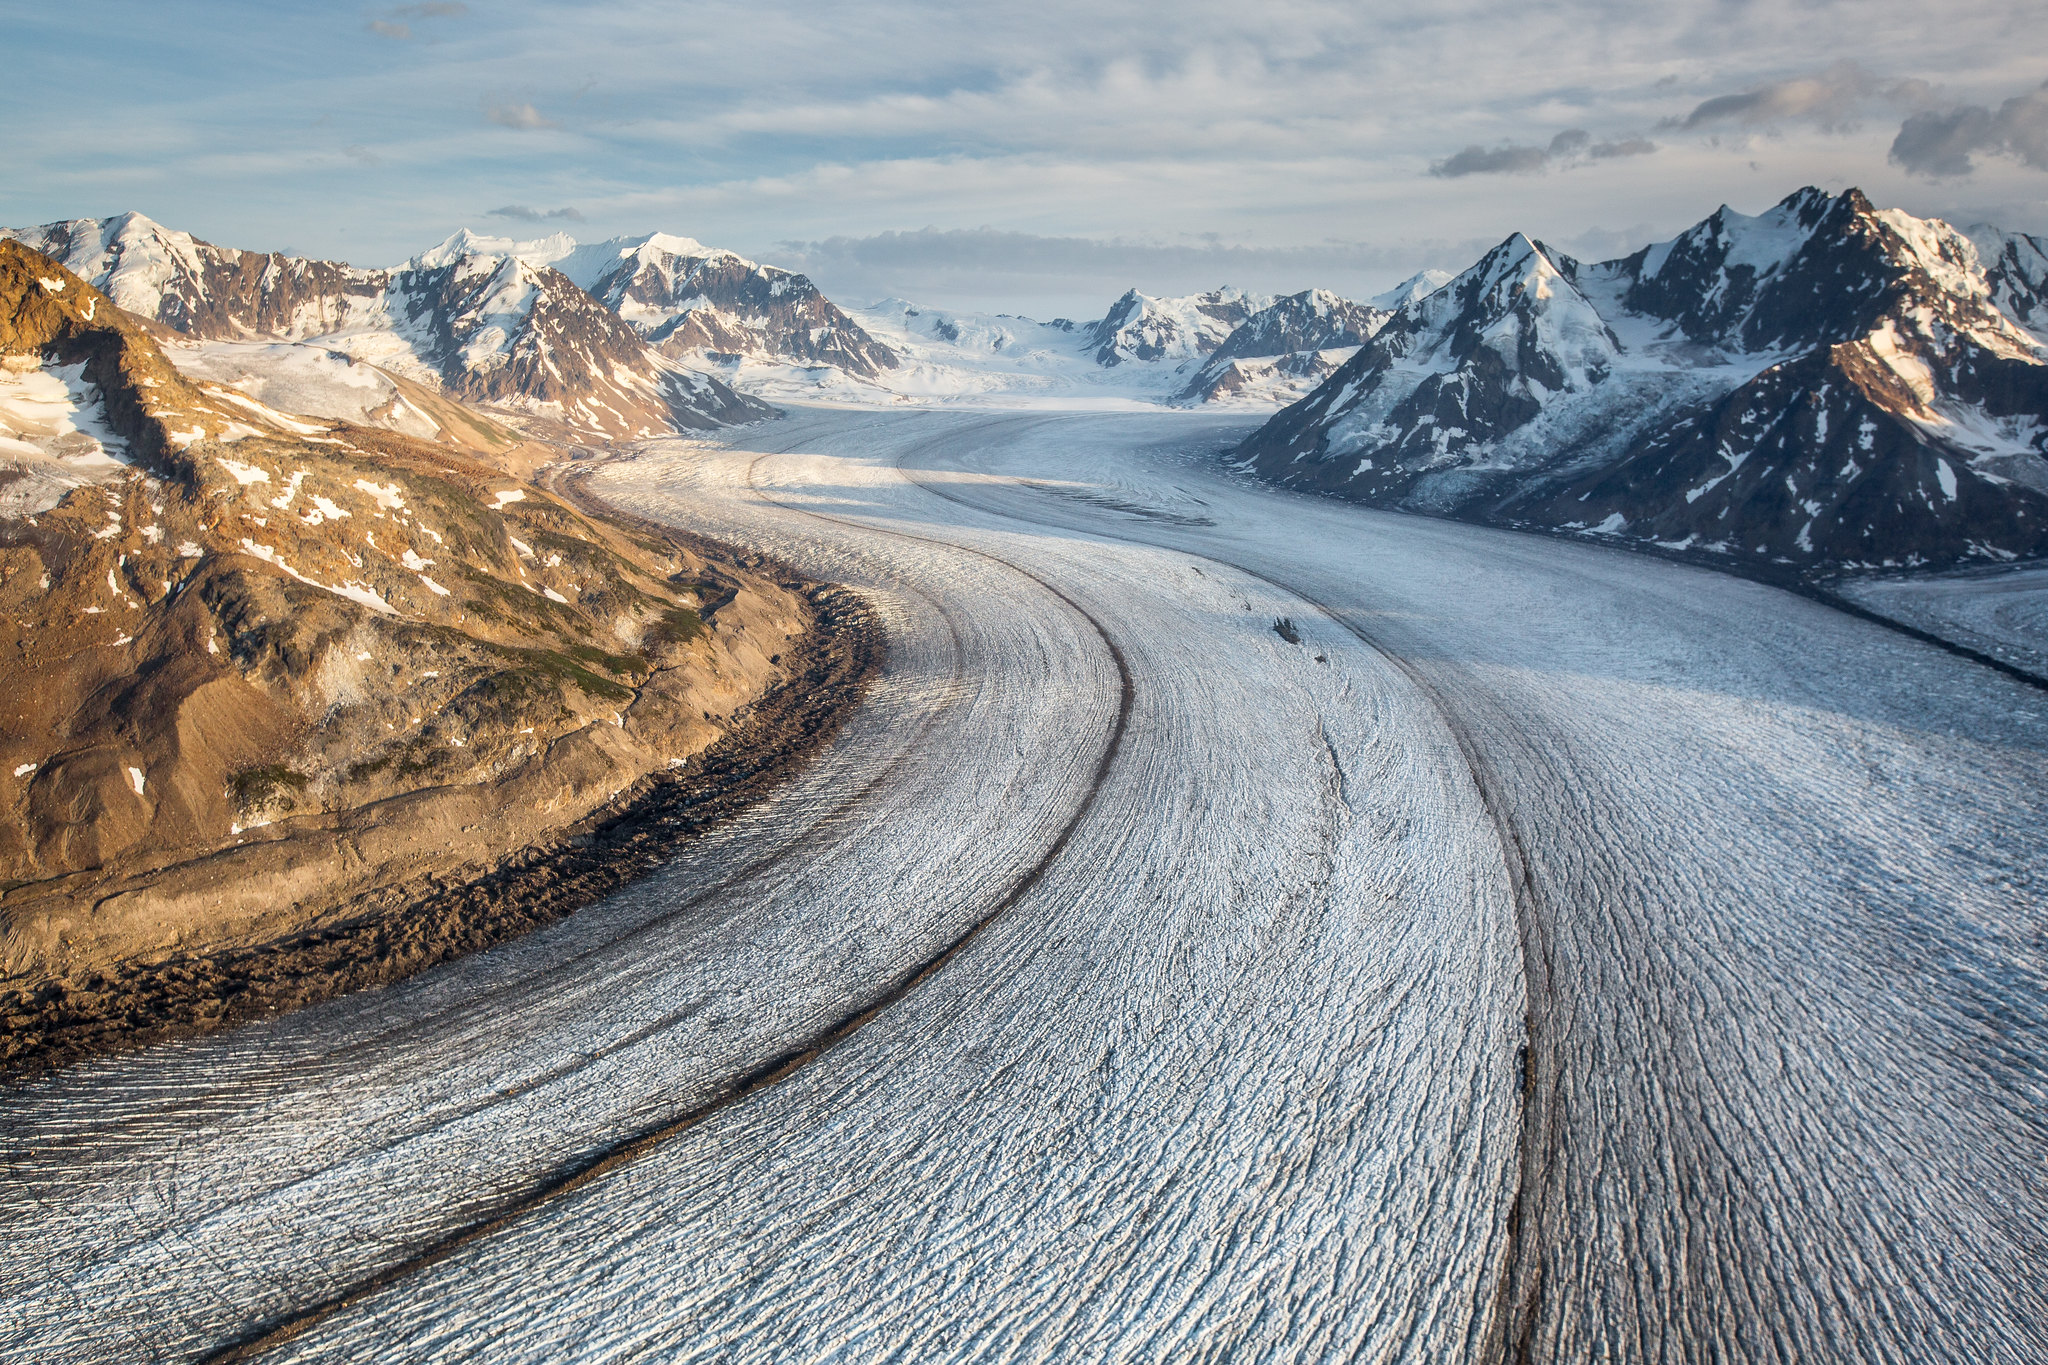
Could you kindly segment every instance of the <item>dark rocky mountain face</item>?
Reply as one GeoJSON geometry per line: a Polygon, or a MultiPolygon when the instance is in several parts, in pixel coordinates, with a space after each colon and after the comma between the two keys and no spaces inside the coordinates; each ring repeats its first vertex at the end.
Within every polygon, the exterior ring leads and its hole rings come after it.
{"type": "Polygon", "coordinates": [[[2006,312],[2033,306],[2032,240],[2014,242],[1988,272],[1976,246],[1945,224],[1873,208],[1861,194],[1804,190],[1754,219],[1723,209],[1678,238],[1616,261],[1584,266],[1517,236],[1433,295],[1402,307],[1350,363],[1243,443],[1241,458],[1271,478],[1378,503],[1502,523],[1565,529],[1808,571],[1943,565],[2048,552],[2048,355],[2006,312]]]}
{"type": "Polygon", "coordinates": [[[1199,295],[1174,298],[1155,298],[1131,289],[1114,303],[1106,315],[1087,329],[1087,339],[1100,365],[1110,368],[1130,360],[1146,362],[1192,359],[1210,354],[1223,344],[1234,330],[1273,301],[1268,297],[1225,288],[1199,295]]]}
{"type": "Polygon", "coordinates": [[[1537,488],[1506,500],[1493,513],[1496,519],[1617,534],[1663,546],[1821,568],[1944,565],[1966,560],[2048,555],[2048,466],[2034,471],[2033,487],[2002,476],[1963,452],[1928,439],[1921,425],[1901,415],[1918,405],[1889,369],[1875,366],[1850,345],[1815,352],[1767,370],[1717,404],[1648,433],[1622,460],[1551,488],[1537,488]]]}
{"type": "Polygon", "coordinates": [[[105,220],[74,220],[12,234],[89,280],[126,311],[196,340],[295,340],[389,334],[452,397],[531,411],[586,434],[613,437],[643,436],[669,428],[700,429],[760,419],[774,410],[712,378],[681,372],[626,323],[561,273],[462,236],[397,271],[365,270],[333,262],[220,248],[132,213],[105,220]]]}
{"type": "Polygon", "coordinates": [[[1253,313],[1235,328],[1175,397],[1176,402],[1211,402],[1255,385],[1263,368],[1296,378],[1322,378],[1335,369],[1338,362],[1325,358],[1324,353],[1358,347],[1370,340],[1392,315],[1390,310],[1348,300],[1324,290],[1309,290],[1280,298],[1268,307],[1253,313]]]}
{"type": "Polygon", "coordinates": [[[658,235],[635,242],[616,242],[580,249],[566,266],[588,279],[587,290],[668,356],[707,352],[833,366],[869,379],[898,366],[898,358],[825,297],[806,276],[751,262],[732,253],[708,250],[689,240],[658,235]]]}

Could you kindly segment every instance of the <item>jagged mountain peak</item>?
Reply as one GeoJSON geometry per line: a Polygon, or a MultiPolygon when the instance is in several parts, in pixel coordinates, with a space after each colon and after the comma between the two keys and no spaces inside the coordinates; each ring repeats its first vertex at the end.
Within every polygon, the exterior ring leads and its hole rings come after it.
{"type": "Polygon", "coordinates": [[[1189,402],[1280,400],[1299,395],[1351,357],[1355,350],[1375,335],[1392,315],[1389,310],[1344,298],[1329,290],[1311,289],[1278,298],[1249,316],[1213,352],[1172,401],[1189,402]]]}
{"type": "Polygon", "coordinates": [[[1300,404],[1279,414],[1242,447],[1261,468],[1289,481],[1430,511],[1556,526],[1804,565],[1903,566],[2048,551],[2048,350],[2018,324],[2048,294],[2048,256],[2033,239],[1991,231],[1963,234],[1944,222],[1876,208],[1859,192],[1805,188],[1754,216],[1723,206],[1678,236],[1617,260],[1584,266],[1516,233],[1432,295],[1407,303],[1358,356],[1300,404]]]}
{"type": "Polygon", "coordinates": [[[777,267],[763,266],[735,252],[708,246],[694,238],[657,231],[634,236],[625,236],[579,245],[551,261],[582,288],[602,295],[604,283],[630,262],[637,268],[651,268],[669,275],[689,272],[704,263],[730,264],[743,270],[789,275],[777,267]]]}
{"type": "Polygon", "coordinates": [[[1951,315],[1948,323],[1983,332],[1988,344],[2004,348],[2029,345],[1997,311],[1975,244],[1945,222],[1877,208],[1853,187],[1837,195],[1809,186],[1757,215],[1744,215],[1725,206],[1677,237],[1597,268],[1625,289],[1620,304],[1631,313],[1670,324],[1686,341],[1730,353],[1803,350],[1828,335],[1844,338],[1866,331],[1887,313],[1911,317],[1903,298],[1914,293],[1951,315]],[[1954,306],[1965,301],[1973,303],[1966,318],[1954,306]]]}
{"type": "Polygon", "coordinates": [[[686,361],[725,357],[730,364],[745,361],[834,367],[868,379],[897,366],[897,357],[824,296],[805,275],[752,261],[734,252],[710,248],[691,238],[655,233],[580,247],[559,262],[572,279],[668,356],[686,361]]]}
{"type": "Polygon", "coordinates": [[[95,286],[123,310],[192,337],[302,336],[335,329],[373,309],[386,276],[340,263],[219,247],[132,211],[104,219],[75,219],[23,229],[0,229],[0,236],[13,237],[53,258],[95,286]]]}
{"type": "Polygon", "coordinates": [[[1200,294],[1174,297],[1151,296],[1134,288],[1126,291],[1086,333],[1098,363],[1108,368],[1127,362],[1187,361],[1206,356],[1222,345],[1237,326],[1274,302],[1273,297],[1226,286],[1200,294]]]}
{"type": "Polygon", "coordinates": [[[1609,327],[1575,282],[1579,263],[1516,231],[1474,265],[1434,291],[1405,305],[1381,332],[1388,361],[1404,356],[1431,357],[1434,365],[1481,365],[1487,376],[1482,387],[1517,387],[1540,405],[1552,391],[1584,388],[1605,378],[1621,348],[1609,327]]]}
{"type": "Polygon", "coordinates": [[[674,426],[697,427],[757,419],[772,411],[714,381],[679,375],[637,332],[554,267],[577,249],[566,233],[524,242],[463,229],[394,271],[372,271],[332,262],[222,248],[162,227],[138,213],[53,224],[8,233],[61,261],[125,309],[197,342],[296,341],[320,338],[328,349],[371,362],[402,378],[462,399],[517,408],[587,435],[638,436],[674,426]]]}

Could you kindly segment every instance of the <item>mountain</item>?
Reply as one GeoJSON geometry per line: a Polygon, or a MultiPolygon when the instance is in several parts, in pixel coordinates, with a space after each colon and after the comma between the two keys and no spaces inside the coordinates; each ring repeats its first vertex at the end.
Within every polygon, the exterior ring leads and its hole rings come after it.
{"type": "Polygon", "coordinates": [[[1231,332],[1254,314],[1274,302],[1270,296],[1254,295],[1227,287],[1195,296],[1155,298],[1133,289],[1122,295],[1102,319],[1090,326],[1084,337],[1098,364],[1109,368],[1128,362],[1181,362],[1206,356],[1225,343],[1231,332]]]}
{"type": "Polygon", "coordinates": [[[1754,218],[1724,208],[1679,237],[1613,261],[1585,266],[1517,233],[1442,288],[1402,305],[1368,343],[1306,399],[1284,410],[1243,442],[1238,458],[1271,479],[1386,505],[1492,522],[1569,530],[1803,571],[1943,565],[2048,553],[2048,353],[2014,318],[2038,306],[2038,244],[2008,237],[1989,270],[1972,241],[1943,223],[1875,209],[1861,193],[1803,190],[1754,218]]]}
{"type": "Polygon", "coordinates": [[[370,324],[384,313],[388,272],[365,270],[339,263],[219,247],[165,227],[139,213],[131,212],[104,219],[76,219],[25,229],[0,229],[0,236],[12,237],[59,261],[124,310],[186,336],[204,339],[313,336],[370,324]]]}
{"type": "Polygon", "coordinates": [[[1173,400],[1182,403],[1215,402],[1241,396],[1266,396],[1278,387],[1322,380],[1375,334],[1392,314],[1385,308],[1346,300],[1328,291],[1313,289],[1282,297],[1248,316],[1217,347],[1173,400]]]}
{"type": "Polygon", "coordinates": [[[1978,253],[1994,303],[2044,344],[2048,344],[2048,239],[1979,225],[1967,233],[1978,253]]]}
{"type": "Polygon", "coordinates": [[[761,419],[773,411],[710,377],[682,370],[561,273],[524,253],[488,250],[491,241],[460,234],[395,271],[365,270],[337,263],[218,247],[131,213],[103,220],[76,220],[3,233],[61,261],[127,311],[196,342],[311,341],[464,400],[491,404],[565,426],[572,434],[622,438],[671,429],[702,429],[761,419]]]}
{"type": "Polygon", "coordinates": [[[805,629],[806,609],[793,593],[647,532],[600,523],[550,493],[442,445],[294,414],[177,371],[148,327],[61,264],[16,241],[0,240],[0,764],[14,779],[0,795],[0,997],[44,1001],[43,986],[146,955],[266,941],[361,911],[363,895],[398,879],[487,862],[593,810],[639,778],[701,749],[778,675],[768,651],[805,629]]]}
{"type": "Polygon", "coordinates": [[[561,420],[573,429],[617,437],[648,434],[666,428],[703,429],[760,419],[772,411],[707,375],[681,371],[657,354],[632,327],[556,269],[515,254],[489,254],[464,245],[459,250],[445,244],[394,275],[391,293],[404,312],[404,329],[419,360],[438,373],[448,391],[469,400],[502,405],[561,420]]]}
{"type": "Polygon", "coordinates": [[[1455,278],[1451,272],[1438,269],[1426,269],[1412,276],[1394,288],[1368,301],[1372,306],[1391,312],[1424,298],[1455,278]]]}
{"type": "Polygon", "coordinates": [[[748,260],[732,252],[708,248],[692,240],[659,233],[576,247],[553,264],[663,352],[677,358],[703,353],[834,367],[856,377],[871,379],[897,367],[898,358],[823,295],[806,276],[748,260]]]}

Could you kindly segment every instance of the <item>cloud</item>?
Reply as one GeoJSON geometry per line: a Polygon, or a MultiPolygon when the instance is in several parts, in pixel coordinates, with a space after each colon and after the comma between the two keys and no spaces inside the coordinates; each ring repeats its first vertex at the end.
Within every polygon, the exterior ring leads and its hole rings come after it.
{"type": "Polygon", "coordinates": [[[1761,84],[1745,91],[1710,98],[1698,104],[1684,119],[1668,121],[1667,125],[1689,131],[1725,123],[1756,124],[1797,117],[1816,117],[1825,123],[1844,122],[1861,102],[1877,92],[1877,82],[1857,64],[1843,60],[1817,74],[1761,84]]]}
{"type": "Polygon", "coordinates": [[[2033,91],[2004,101],[1996,112],[1983,105],[1959,104],[1943,110],[1927,110],[1908,116],[1889,149],[1888,161],[1913,173],[1932,178],[1969,175],[1975,168],[1974,157],[1984,154],[2005,154],[2032,168],[2048,171],[2048,82],[2033,91]]]}
{"type": "MultiPolygon", "coordinates": [[[[2048,76],[2022,37],[2038,30],[2042,0],[1988,0],[1932,8],[1923,0],[1636,5],[1590,0],[1535,6],[1478,0],[1397,9],[1324,0],[1186,0],[1163,25],[1157,7],[1051,0],[1028,6],[957,6],[934,0],[767,0],[468,2],[467,17],[413,9],[407,0],[367,0],[338,14],[346,51],[312,64],[249,61],[249,54],[304,48],[303,6],[237,6],[235,42],[181,17],[180,6],[128,6],[132,42],[93,50],[95,100],[77,101],[67,52],[61,10],[28,6],[0,108],[35,112],[37,137],[0,142],[9,213],[41,222],[133,200],[167,221],[240,244],[299,235],[303,245],[400,261],[464,217],[528,237],[563,228],[602,237],[660,227],[742,249],[935,225],[1185,245],[1205,230],[1248,245],[1364,241],[1400,248],[1404,259],[1368,270],[1338,261],[1260,266],[1273,289],[1335,283],[1370,295],[1419,265],[1462,267],[1477,253],[1436,255],[1430,242],[1485,237],[1480,253],[1516,228],[1556,243],[1593,223],[1646,224],[1668,237],[1723,200],[1753,212],[1805,182],[1907,191],[1915,210],[2041,232],[2048,219],[2043,173],[2011,154],[1971,151],[1973,176],[1927,182],[1885,157],[1908,115],[2000,106],[2048,76]],[[1543,171],[1429,176],[1429,163],[1505,145],[1542,154],[1543,171]],[[482,217],[477,205],[578,206],[590,226],[482,217]],[[296,140],[278,110],[343,111],[326,133],[296,140]],[[1907,74],[1941,86],[1936,99],[1889,104],[1907,74]],[[1839,98],[1863,83],[1824,78],[1839,59],[1870,75],[1866,101],[1839,98]],[[540,117],[495,122],[489,106],[530,101],[540,117]],[[1823,134],[1814,118],[1860,118],[1861,136],[1823,134]],[[340,151],[346,141],[383,158],[372,176],[340,151]],[[1659,120],[1698,112],[1692,132],[1659,132],[1659,120]],[[370,20],[408,31],[409,41],[363,31],[370,20]],[[1551,151],[1560,129],[1590,133],[1551,151]],[[1816,79],[1831,97],[1787,87],[1816,79]]],[[[943,292],[1026,311],[1096,309],[1116,285],[1181,290],[1135,257],[1118,278],[922,276],[911,262],[878,283],[916,298],[943,292]]],[[[1205,261],[1200,286],[1255,283],[1252,267],[1205,261]]],[[[1994,134],[1977,126],[1955,134],[1965,149],[1994,134]]]]}
{"type": "Polygon", "coordinates": [[[510,204],[488,211],[486,216],[506,218],[529,222],[560,221],[583,222],[586,216],[575,208],[569,206],[543,211],[521,204],[510,204]]]}
{"type": "Polygon", "coordinates": [[[509,128],[524,130],[550,129],[559,126],[543,115],[530,103],[491,104],[486,110],[486,117],[493,123],[509,128]]]}
{"type": "Polygon", "coordinates": [[[1662,120],[1659,128],[1690,131],[1729,124],[1755,126],[1796,119],[1813,121],[1829,131],[1848,125],[1862,108],[1873,101],[1909,107],[1927,104],[1934,94],[1931,86],[1919,79],[1882,80],[1854,61],[1842,60],[1817,73],[1765,83],[1740,92],[1713,97],[1696,105],[1686,117],[1662,120]]]}
{"type": "Polygon", "coordinates": [[[1641,137],[1628,137],[1612,142],[1595,144],[1588,149],[1588,155],[1597,159],[1608,159],[1651,154],[1657,150],[1657,144],[1641,137]]]}
{"type": "Polygon", "coordinates": [[[387,11],[382,19],[372,18],[366,25],[367,31],[396,40],[410,40],[414,35],[408,20],[468,16],[468,6],[458,0],[429,0],[425,3],[406,4],[387,11]]]}
{"type": "Polygon", "coordinates": [[[349,159],[365,166],[375,166],[381,164],[381,158],[367,147],[352,144],[343,148],[343,155],[349,159]]]}
{"type": "Polygon", "coordinates": [[[1556,166],[1568,167],[1590,159],[1606,159],[1647,154],[1657,150],[1655,143],[1633,136],[1614,141],[1596,143],[1587,129],[1571,128],[1558,133],[1546,147],[1505,143],[1491,149],[1474,145],[1430,166],[1430,174],[1440,178],[1453,178],[1477,174],[1531,174],[1556,166]]]}
{"type": "Polygon", "coordinates": [[[1429,174],[1442,178],[1453,178],[1476,174],[1526,174],[1543,170],[1548,165],[1549,155],[1543,148],[1505,143],[1491,149],[1472,144],[1450,157],[1431,164],[1429,174]]]}

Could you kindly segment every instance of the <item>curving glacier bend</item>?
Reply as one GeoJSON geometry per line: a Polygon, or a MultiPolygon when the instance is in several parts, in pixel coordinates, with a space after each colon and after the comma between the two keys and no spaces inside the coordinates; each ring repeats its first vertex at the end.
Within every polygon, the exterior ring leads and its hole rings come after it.
{"type": "Polygon", "coordinates": [[[733,447],[658,441],[599,473],[598,491],[853,584],[879,604],[891,634],[886,676],[822,764],[760,811],[684,851],[657,876],[545,932],[401,984],[227,1036],[79,1069],[9,1096],[0,1127],[0,1359],[200,1358],[243,1341],[280,1360],[1307,1359],[2048,1360],[2048,1296],[2025,1267],[2048,1263],[2048,698],[1991,671],[1792,596],[1632,555],[1264,491],[1216,467],[1243,425],[1186,415],[813,412],[755,429],[733,447]],[[729,1086],[852,1018],[835,1043],[730,1104],[729,1086]],[[640,1133],[660,1136],[594,1180],[563,1177],[640,1133]]]}

